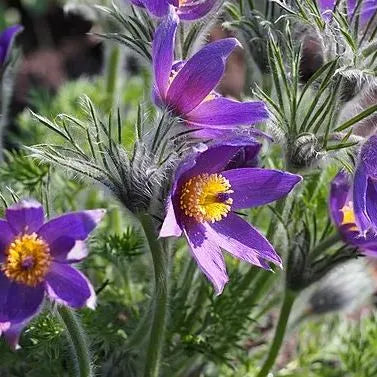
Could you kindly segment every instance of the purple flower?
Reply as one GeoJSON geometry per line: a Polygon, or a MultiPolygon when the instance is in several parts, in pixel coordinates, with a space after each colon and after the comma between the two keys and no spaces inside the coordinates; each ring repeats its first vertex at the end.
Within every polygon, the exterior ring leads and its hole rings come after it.
{"type": "Polygon", "coordinates": [[[374,15],[377,9],[377,4],[376,0],[363,0],[361,6],[357,8],[358,0],[348,0],[347,4],[348,6],[348,14],[352,17],[353,17],[357,14],[361,15],[360,16],[360,21],[362,24],[366,24],[374,15]]]}
{"type": "Polygon", "coordinates": [[[348,174],[342,171],[334,179],[331,185],[329,207],[331,216],[341,235],[344,241],[349,244],[362,249],[365,254],[370,255],[377,256],[377,235],[373,230],[361,231],[361,229],[357,223],[357,219],[355,211],[355,202],[360,194],[352,188],[352,177],[348,174]]]}
{"type": "Polygon", "coordinates": [[[217,2],[219,6],[222,2],[219,0],[130,0],[136,6],[145,8],[152,14],[157,17],[163,17],[168,15],[171,7],[173,7],[180,19],[188,21],[196,20],[201,18],[207,15],[214,7],[217,2]]]}
{"type": "Polygon", "coordinates": [[[377,233],[377,135],[373,135],[364,144],[361,149],[358,163],[356,168],[353,186],[354,208],[356,223],[363,234],[370,229],[377,233]]]}
{"type": "Polygon", "coordinates": [[[24,29],[21,25],[14,25],[10,27],[9,27],[3,31],[0,35],[0,68],[3,66],[7,59],[13,42],[14,37],[21,31],[24,29]]]}
{"type": "Polygon", "coordinates": [[[169,108],[173,113],[183,119],[185,123],[195,128],[205,128],[206,137],[216,134],[220,131],[227,131],[243,125],[249,125],[268,119],[268,113],[264,102],[240,102],[225,98],[218,94],[214,90],[224,73],[226,60],[235,47],[240,45],[236,39],[232,38],[223,39],[209,44],[204,47],[187,61],[174,61],[174,51],[175,35],[178,24],[178,17],[172,11],[167,18],[160,24],[156,31],[153,43],[153,56],[154,82],[153,97],[157,106],[169,108]]]}
{"type": "Polygon", "coordinates": [[[244,168],[224,170],[241,149],[249,145],[250,141],[243,139],[236,139],[211,146],[205,151],[195,153],[182,162],[176,172],[173,186],[167,201],[166,216],[160,232],[160,237],[179,236],[184,232],[190,247],[192,255],[202,271],[213,284],[217,293],[220,294],[228,280],[225,263],[221,250],[222,247],[235,257],[263,268],[269,269],[268,261],[281,266],[281,260],[267,239],[238,215],[234,211],[266,204],[287,195],[301,179],[300,176],[276,170],[256,168],[244,168]]]}
{"type": "MultiPolygon", "coordinates": [[[[362,24],[366,24],[374,15],[377,9],[377,4],[376,0],[362,0],[362,5],[357,8],[358,0],[347,0],[347,10],[348,14],[351,19],[357,14],[360,15],[360,20],[362,24]]],[[[319,0],[319,5],[323,18],[327,21],[331,19],[332,12],[335,10],[336,0],[319,0]]]]}
{"type": "Polygon", "coordinates": [[[68,213],[44,223],[44,208],[36,201],[22,201],[6,209],[5,219],[0,219],[0,330],[12,346],[16,347],[20,333],[25,325],[38,313],[45,295],[57,302],[75,308],[80,308],[86,306],[94,308],[95,302],[95,293],[90,283],[83,274],[70,265],[86,258],[88,251],[84,242],[90,233],[97,225],[104,215],[105,210],[92,210],[68,213]]]}

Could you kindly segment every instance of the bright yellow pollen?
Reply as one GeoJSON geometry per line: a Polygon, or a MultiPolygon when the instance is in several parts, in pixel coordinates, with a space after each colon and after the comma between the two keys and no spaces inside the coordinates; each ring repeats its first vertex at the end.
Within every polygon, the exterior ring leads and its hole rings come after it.
{"type": "Polygon", "coordinates": [[[345,225],[354,224],[354,226],[350,228],[350,230],[357,231],[358,229],[355,223],[356,223],[355,216],[353,208],[353,202],[351,201],[347,204],[341,210],[343,213],[343,218],[342,225],[345,225]]]}
{"type": "Polygon", "coordinates": [[[184,211],[185,215],[194,218],[196,221],[201,222],[207,221],[213,223],[227,216],[230,210],[233,201],[229,196],[233,191],[229,182],[226,178],[219,174],[200,174],[187,181],[182,187],[180,197],[180,208],[184,211]]]}
{"type": "Polygon", "coordinates": [[[36,234],[32,233],[19,236],[10,245],[7,251],[7,258],[2,268],[3,272],[9,279],[19,283],[34,287],[43,281],[48,271],[51,264],[51,257],[48,244],[36,234]]]}

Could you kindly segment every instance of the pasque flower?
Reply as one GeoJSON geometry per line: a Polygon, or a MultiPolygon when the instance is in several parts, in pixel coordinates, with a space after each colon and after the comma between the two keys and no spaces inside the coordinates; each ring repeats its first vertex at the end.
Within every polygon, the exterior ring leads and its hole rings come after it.
{"type": "Polygon", "coordinates": [[[222,1],[220,0],[130,0],[134,5],[145,8],[152,14],[157,17],[161,17],[165,16],[169,14],[169,8],[173,7],[180,19],[190,21],[199,19],[205,16],[213,9],[216,4],[220,5],[222,1]]]}
{"type": "Polygon", "coordinates": [[[11,48],[14,37],[23,29],[21,25],[14,25],[9,27],[0,33],[0,68],[3,66],[7,59],[9,55],[10,48],[11,48]]]}
{"type": "Polygon", "coordinates": [[[366,254],[377,256],[377,234],[372,230],[362,231],[358,223],[355,211],[355,201],[358,202],[358,197],[364,195],[358,191],[358,189],[352,186],[352,179],[351,175],[343,171],[340,171],[331,183],[329,206],[331,216],[340,233],[344,242],[359,248],[366,254]]]}
{"type": "Polygon", "coordinates": [[[87,256],[87,249],[84,242],[90,233],[97,225],[104,215],[105,210],[91,210],[68,213],[44,223],[44,212],[42,206],[37,202],[29,200],[24,200],[6,209],[5,218],[0,220],[0,330],[11,345],[16,347],[21,330],[38,312],[46,295],[52,300],[64,305],[74,308],[80,308],[86,306],[94,308],[95,302],[95,293],[90,283],[85,276],[70,265],[80,261],[87,256]]]}
{"type": "Polygon", "coordinates": [[[187,124],[196,128],[204,128],[208,137],[213,131],[217,136],[219,130],[228,130],[244,125],[250,125],[264,120],[269,116],[265,104],[259,101],[242,103],[224,97],[213,91],[224,73],[226,60],[235,47],[240,45],[236,38],[224,39],[208,44],[186,61],[174,61],[174,53],[175,35],[178,23],[178,19],[174,12],[170,12],[169,16],[159,25],[154,36],[153,47],[154,86],[153,95],[156,105],[170,109],[173,113],[181,118],[187,124]]]}
{"type": "Polygon", "coordinates": [[[377,231],[377,135],[373,135],[365,142],[361,149],[358,162],[356,167],[353,185],[354,208],[356,223],[362,233],[364,234],[369,230],[377,231]]]}
{"type": "Polygon", "coordinates": [[[194,153],[181,163],[176,172],[172,189],[167,201],[166,214],[160,233],[160,237],[179,236],[184,233],[189,244],[192,255],[201,270],[213,284],[217,293],[220,294],[228,280],[225,263],[221,250],[223,248],[237,258],[263,268],[269,269],[268,261],[281,266],[281,260],[267,239],[238,215],[234,211],[266,204],[287,195],[301,179],[300,176],[281,171],[251,167],[232,169],[231,163],[242,148],[253,146],[256,155],[259,149],[258,143],[252,143],[247,139],[235,139],[208,147],[205,151],[198,151],[194,153]]]}
{"type": "MultiPolygon", "coordinates": [[[[364,24],[370,20],[376,12],[377,8],[377,2],[374,0],[362,0],[361,4],[362,5],[358,6],[358,0],[347,0],[347,12],[349,17],[352,18],[356,15],[359,15],[361,23],[364,24]]],[[[334,9],[337,2],[336,0],[318,0],[321,12],[324,18],[327,20],[331,19],[331,14],[334,9]]]]}

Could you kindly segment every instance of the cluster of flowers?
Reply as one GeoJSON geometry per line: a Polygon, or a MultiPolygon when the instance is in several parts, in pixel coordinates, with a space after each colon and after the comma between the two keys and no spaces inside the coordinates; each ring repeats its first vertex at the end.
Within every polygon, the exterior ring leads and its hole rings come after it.
{"type": "MultiPolygon", "coordinates": [[[[235,211],[262,205],[279,199],[288,194],[301,179],[300,176],[276,170],[263,169],[255,167],[261,144],[254,139],[236,136],[236,130],[242,125],[248,126],[267,119],[268,115],[264,102],[239,102],[223,97],[214,90],[224,73],[226,59],[235,48],[240,45],[236,38],[227,38],[208,44],[186,61],[174,61],[175,35],[185,3],[177,8],[170,5],[167,14],[156,30],[153,42],[154,87],[152,96],[156,105],[168,109],[188,126],[199,129],[194,136],[216,138],[216,143],[196,151],[180,164],[176,172],[170,194],[167,200],[166,216],[160,232],[161,237],[180,236],[183,232],[188,241],[192,255],[201,270],[213,284],[217,294],[221,294],[228,279],[221,248],[225,249],[235,257],[266,269],[270,269],[268,261],[281,266],[281,260],[267,239],[244,220],[236,215],[235,211]]],[[[192,10],[196,9],[194,4],[202,5],[207,2],[191,2],[192,10]]],[[[151,5],[146,2],[146,7],[151,5]]]]}
{"type": "MultiPolygon", "coordinates": [[[[187,239],[191,253],[201,270],[212,283],[217,294],[221,294],[228,279],[222,249],[227,250],[234,257],[265,269],[270,269],[269,262],[281,266],[281,259],[267,239],[256,229],[238,215],[236,211],[268,204],[285,196],[302,180],[300,176],[286,172],[258,167],[258,154],[261,148],[261,143],[252,138],[238,135],[236,130],[241,126],[250,126],[269,118],[264,102],[238,102],[222,96],[214,90],[225,71],[225,60],[240,43],[232,37],[208,44],[186,61],[175,61],[175,37],[180,20],[192,20],[202,17],[215,7],[216,0],[195,1],[133,0],[134,4],[147,8],[154,16],[163,17],[155,33],[153,43],[153,60],[154,82],[152,97],[158,107],[167,108],[188,126],[198,130],[195,136],[216,139],[214,143],[207,145],[201,144],[177,166],[166,204],[166,215],[160,231],[160,237],[178,237],[184,234],[187,239]]],[[[85,241],[104,215],[104,210],[92,210],[66,214],[45,223],[42,205],[33,201],[22,201],[6,209],[5,219],[0,221],[0,331],[12,346],[16,347],[21,330],[39,311],[45,296],[59,303],[75,308],[94,307],[95,296],[92,286],[82,274],[71,266],[87,256],[85,241]]],[[[353,183],[347,173],[341,172],[332,183],[330,199],[331,214],[345,241],[372,252],[377,250],[377,162],[376,158],[377,136],[373,136],[363,147],[353,183]]],[[[0,37],[0,66],[7,58],[13,37],[21,28],[17,25],[5,31],[0,37]]],[[[328,9],[329,2],[322,2],[323,9],[328,9]]]]}
{"type": "MultiPolygon", "coordinates": [[[[200,268],[213,284],[217,293],[221,293],[228,279],[225,264],[220,245],[236,257],[269,270],[268,261],[281,266],[281,260],[265,237],[237,215],[235,211],[269,203],[286,195],[301,180],[300,176],[275,170],[257,168],[257,155],[262,145],[255,140],[243,137],[225,137],[226,130],[231,136],[237,127],[249,125],[269,118],[264,102],[240,102],[224,98],[214,90],[224,72],[226,59],[239,43],[235,38],[224,39],[207,45],[186,61],[174,61],[175,34],[181,18],[204,15],[214,4],[204,2],[190,8],[189,3],[176,8],[168,4],[168,12],[156,30],[153,43],[153,59],[154,79],[153,98],[156,105],[168,109],[188,126],[198,128],[197,137],[217,137],[217,142],[209,146],[201,145],[178,166],[167,202],[166,216],[160,232],[160,237],[179,236],[184,232],[192,253],[200,268]]],[[[43,208],[37,202],[23,201],[6,210],[6,219],[0,223],[2,229],[0,237],[1,252],[0,291],[0,328],[9,343],[16,347],[21,329],[38,313],[45,295],[61,304],[76,308],[85,306],[93,307],[95,301],[93,289],[85,277],[69,265],[83,259],[87,253],[83,242],[101,219],[104,211],[98,210],[67,214],[44,224],[43,208]]],[[[4,33],[6,55],[17,27],[4,33]]],[[[144,3],[148,9],[152,6],[144,3]]]]}
{"type": "MultiPolygon", "coordinates": [[[[344,171],[339,172],[333,181],[331,185],[329,204],[329,208],[331,216],[344,242],[359,248],[366,254],[372,256],[377,256],[377,140],[377,136],[372,135],[364,144],[360,152],[354,176],[344,171]]],[[[347,0],[346,5],[348,18],[351,22],[358,14],[361,25],[365,25],[375,17],[377,6],[377,0],[365,0],[361,1],[353,0],[347,0]]],[[[334,0],[318,0],[321,13],[323,17],[326,21],[330,21],[337,6],[340,7],[340,3],[334,0]]]]}

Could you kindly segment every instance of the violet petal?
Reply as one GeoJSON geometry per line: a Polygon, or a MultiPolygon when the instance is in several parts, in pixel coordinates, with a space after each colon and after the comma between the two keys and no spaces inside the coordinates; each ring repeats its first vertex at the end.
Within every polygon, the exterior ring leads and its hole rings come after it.
{"type": "Polygon", "coordinates": [[[82,255],[83,251],[78,248],[83,243],[76,244],[76,241],[84,241],[89,235],[92,230],[96,227],[103,217],[105,213],[105,210],[99,209],[97,210],[89,210],[69,213],[55,218],[49,221],[40,228],[38,232],[39,236],[45,240],[49,245],[51,253],[55,260],[60,261],[64,261],[68,258],[75,260],[77,256],[73,255],[69,256],[70,251],[75,247],[77,252],[82,255]]]}
{"type": "MultiPolygon", "coordinates": [[[[267,239],[247,222],[237,215],[229,212],[228,216],[220,221],[215,222],[208,225],[217,233],[216,241],[222,247],[236,257],[261,267],[260,259],[269,261],[279,266],[283,265],[281,259],[267,239]]],[[[214,235],[211,232],[211,237],[214,235]]]]}
{"type": "Polygon", "coordinates": [[[333,180],[331,184],[329,203],[329,207],[330,213],[336,225],[340,226],[343,220],[343,212],[341,211],[346,204],[348,199],[351,186],[349,177],[346,172],[340,171],[333,180]]]}
{"type": "Polygon", "coordinates": [[[191,252],[200,269],[212,283],[217,294],[220,295],[229,279],[226,270],[224,258],[218,245],[213,240],[208,238],[203,225],[199,223],[193,222],[186,227],[185,228],[185,234],[189,243],[191,252]]]}
{"type": "Polygon", "coordinates": [[[163,102],[168,87],[168,83],[172,68],[174,57],[174,52],[175,36],[178,24],[178,18],[174,11],[170,11],[169,15],[162,21],[156,30],[154,37],[152,48],[153,62],[155,94],[159,102],[163,102]]]}
{"type": "Polygon", "coordinates": [[[166,16],[169,12],[169,2],[166,0],[144,0],[143,3],[150,13],[157,17],[161,17],[166,16]]]}
{"type": "Polygon", "coordinates": [[[11,46],[16,35],[24,29],[21,25],[14,25],[7,28],[0,33],[0,67],[4,64],[8,57],[11,46]]]}
{"type": "Polygon", "coordinates": [[[8,222],[6,220],[0,219],[0,264],[4,262],[5,258],[5,252],[9,246],[9,245],[14,239],[16,235],[14,233],[8,222]]]}
{"type": "Polygon", "coordinates": [[[207,15],[214,7],[216,3],[221,4],[221,1],[217,0],[186,0],[178,9],[177,13],[182,20],[190,21],[199,19],[207,15]]]}
{"type": "Polygon", "coordinates": [[[0,271],[0,322],[6,322],[17,323],[22,322],[28,318],[33,317],[38,311],[42,303],[44,295],[44,288],[42,283],[35,287],[31,287],[11,281],[0,271]]]}
{"type": "Polygon", "coordinates": [[[43,208],[40,203],[33,200],[23,200],[6,209],[5,215],[8,222],[10,226],[13,230],[15,234],[26,233],[30,234],[37,231],[43,225],[44,219],[44,213],[43,208]]]}
{"type": "Polygon", "coordinates": [[[293,189],[296,184],[302,180],[301,176],[277,170],[254,168],[242,168],[224,171],[222,175],[228,179],[234,192],[230,195],[233,200],[232,209],[239,209],[250,208],[266,204],[279,199],[285,196],[293,189]]]}
{"type": "Polygon", "coordinates": [[[375,231],[377,228],[377,182],[374,178],[369,178],[368,181],[366,197],[366,208],[369,219],[370,218],[371,222],[371,226],[375,231]]]}
{"type": "Polygon", "coordinates": [[[94,309],[96,300],[95,293],[91,284],[85,276],[76,269],[70,266],[70,265],[53,262],[50,271],[46,276],[46,289],[50,298],[55,301],[73,308],[81,308],[85,306],[94,309]]]}
{"type": "Polygon", "coordinates": [[[25,328],[32,318],[31,318],[24,321],[20,323],[12,324],[11,323],[10,327],[3,332],[3,335],[7,343],[11,348],[13,350],[17,350],[20,348],[19,344],[19,340],[22,332],[24,328],[25,328]]]}
{"type": "Polygon", "coordinates": [[[159,236],[162,237],[168,237],[172,236],[177,237],[181,236],[182,232],[182,230],[177,220],[172,200],[173,199],[169,196],[167,200],[166,213],[164,221],[161,228],[159,236]]]}
{"type": "Polygon", "coordinates": [[[167,93],[167,103],[179,114],[186,114],[191,111],[205,99],[215,87],[224,73],[226,60],[235,47],[240,45],[238,41],[234,38],[226,38],[209,44],[204,47],[188,60],[175,77],[170,86],[167,93]]]}
{"type": "Polygon", "coordinates": [[[251,125],[266,120],[268,117],[268,112],[264,103],[259,101],[249,102],[240,102],[222,97],[221,97],[203,102],[189,113],[186,115],[185,119],[195,125],[219,128],[224,128],[235,127],[245,125],[251,125]]]}
{"type": "Polygon", "coordinates": [[[367,185],[368,179],[365,169],[364,164],[360,163],[357,168],[355,172],[353,191],[353,201],[356,223],[361,232],[365,235],[366,231],[369,229],[371,221],[367,213],[366,202],[367,185]]]}

